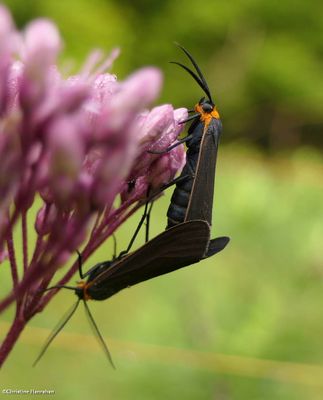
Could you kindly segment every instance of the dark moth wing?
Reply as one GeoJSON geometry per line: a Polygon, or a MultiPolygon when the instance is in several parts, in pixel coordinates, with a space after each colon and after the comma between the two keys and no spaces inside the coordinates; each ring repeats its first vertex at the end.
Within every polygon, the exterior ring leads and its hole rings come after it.
{"type": "Polygon", "coordinates": [[[212,214],[214,190],[215,172],[216,166],[218,145],[222,127],[220,120],[213,118],[203,134],[197,166],[195,172],[195,176],[189,202],[186,212],[185,221],[198,220],[205,220],[211,227],[212,221],[212,214]]]}
{"type": "Polygon", "coordinates": [[[225,237],[220,237],[210,240],[210,242],[206,253],[204,257],[205,258],[211,257],[212,256],[221,251],[226,247],[230,240],[230,239],[231,238],[223,236],[225,237]]]}
{"type": "Polygon", "coordinates": [[[208,222],[198,220],[181,223],[163,232],[159,235],[134,252],[126,256],[106,270],[100,273],[92,282],[88,281],[87,293],[91,296],[92,299],[101,300],[105,299],[125,288],[141,282],[173,271],[198,262],[203,258],[208,248],[210,240],[210,227],[208,222]]]}

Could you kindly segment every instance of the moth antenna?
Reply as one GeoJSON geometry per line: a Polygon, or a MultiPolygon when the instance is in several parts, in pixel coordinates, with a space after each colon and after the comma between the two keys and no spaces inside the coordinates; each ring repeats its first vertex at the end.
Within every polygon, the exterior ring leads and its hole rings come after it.
{"type": "Polygon", "coordinates": [[[187,71],[193,78],[205,93],[209,96],[209,94],[204,86],[203,82],[201,80],[193,71],[183,64],[178,62],[172,61],[170,61],[170,63],[175,64],[181,67],[187,71]]]}
{"type": "Polygon", "coordinates": [[[80,300],[80,298],[68,311],[59,322],[47,339],[40,353],[36,359],[33,364],[33,367],[37,366],[36,365],[45,353],[48,348],[52,342],[59,333],[64,327],[71,318],[75,312],[78,307],[80,300]]]}
{"type": "Polygon", "coordinates": [[[208,85],[205,78],[200,69],[198,65],[191,54],[182,46],[178,43],[175,43],[186,55],[190,60],[196,71],[203,85],[203,88],[205,92],[208,96],[212,104],[213,102],[208,85]]]}
{"type": "Polygon", "coordinates": [[[88,317],[91,326],[101,346],[102,346],[105,353],[111,365],[115,370],[116,368],[113,362],[111,354],[106,344],[102,335],[101,334],[95,321],[85,300],[83,300],[84,306],[85,306],[86,314],[88,317]]]}

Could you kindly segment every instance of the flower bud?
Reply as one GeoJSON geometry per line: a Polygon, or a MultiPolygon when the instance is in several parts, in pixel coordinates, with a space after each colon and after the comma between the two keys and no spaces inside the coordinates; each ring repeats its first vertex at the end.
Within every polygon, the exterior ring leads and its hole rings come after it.
{"type": "Polygon", "coordinates": [[[49,165],[50,185],[57,201],[64,202],[71,196],[75,188],[78,175],[81,169],[84,156],[84,145],[82,141],[82,135],[80,135],[80,127],[77,121],[72,117],[62,117],[52,122],[49,130],[48,145],[50,157],[49,165]]]}
{"type": "Polygon", "coordinates": [[[185,164],[186,156],[183,145],[179,145],[170,152],[165,154],[160,157],[151,165],[149,173],[149,181],[152,187],[157,188],[167,183],[172,179],[173,179],[178,170],[182,168],[185,164]]]}

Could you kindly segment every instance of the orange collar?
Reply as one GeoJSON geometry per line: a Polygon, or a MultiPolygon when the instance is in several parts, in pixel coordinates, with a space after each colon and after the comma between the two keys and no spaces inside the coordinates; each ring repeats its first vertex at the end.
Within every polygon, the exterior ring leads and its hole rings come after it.
{"type": "Polygon", "coordinates": [[[82,281],[78,281],[80,282],[77,282],[77,288],[79,288],[83,290],[83,299],[86,301],[92,299],[90,295],[87,293],[87,289],[89,286],[86,282],[82,281]]]}
{"type": "Polygon", "coordinates": [[[210,113],[205,112],[200,104],[196,104],[195,109],[195,111],[199,113],[200,115],[200,119],[205,125],[207,127],[213,118],[218,119],[220,119],[220,116],[216,108],[214,107],[213,111],[210,113]]]}

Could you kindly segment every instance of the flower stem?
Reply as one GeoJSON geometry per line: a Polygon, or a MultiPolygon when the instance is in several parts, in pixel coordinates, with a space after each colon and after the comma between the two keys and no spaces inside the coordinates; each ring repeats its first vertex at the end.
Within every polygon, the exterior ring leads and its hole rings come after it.
{"type": "Polygon", "coordinates": [[[14,246],[13,239],[12,231],[12,227],[10,224],[7,235],[7,245],[11,270],[14,290],[17,287],[18,283],[18,272],[14,246]]]}
{"type": "Polygon", "coordinates": [[[24,273],[27,269],[28,265],[28,236],[27,217],[27,213],[28,212],[24,211],[22,213],[22,232],[23,252],[23,263],[24,273]]]}
{"type": "Polygon", "coordinates": [[[19,337],[25,326],[26,322],[18,317],[17,316],[7,334],[5,339],[1,345],[0,350],[0,367],[1,367],[8,356],[13,347],[17,341],[19,337]]]}

